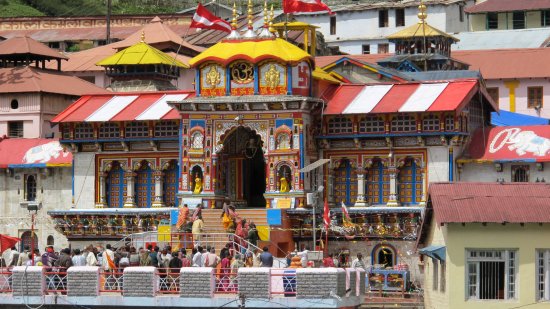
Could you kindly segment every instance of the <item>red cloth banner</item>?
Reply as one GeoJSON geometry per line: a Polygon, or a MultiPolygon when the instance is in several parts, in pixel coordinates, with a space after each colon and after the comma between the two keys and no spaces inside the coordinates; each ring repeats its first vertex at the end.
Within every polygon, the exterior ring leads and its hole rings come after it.
{"type": "Polygon", "coordinates": [[[307,12],[311,12],[328,11],[331,15],[332,13],[329,7],[320,0],[283,0],[283,11],[285,14],[290,13],[307,12]]]}
{"type": "Polygon", "coordinates": [[[190,28],[213,29],[227,32],[231,32],[232,30],[230,23],[216,16],[210,12],[203,6],[199,3],[191,23],[190,28]]]}

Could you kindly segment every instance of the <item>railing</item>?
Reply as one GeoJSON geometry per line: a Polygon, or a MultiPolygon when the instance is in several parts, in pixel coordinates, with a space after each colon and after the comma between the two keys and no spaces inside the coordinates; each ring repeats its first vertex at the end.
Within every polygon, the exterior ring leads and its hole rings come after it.
{"type": "Polygon", "coordinates": [[[100,292],[122,293],[123,289],[123,285],[124,279],[123,269],[119,269],[109,270],[100,270],[100,292]]]}
{"type": "Polygon", "coordinates": [[[67,273],[66,268],[62,267],[50,267],[46,269],[45,274],[46,292],[49,294],[67,294],[67,273]]]}
{"type": "Polygon", "coordinates": [[[8,293],[12,292],[12,285],[13,287],[12,278],[12,272],[7,269],[5,269],[0,272],[0,293],[8,293]]]}
{"type": "Polygon", "coordinates": [[[270,294],[274,296],[281,295],[288,297],[292,297],[296,296],[296,269],[290,269],[272,268],[270,276],[271,276],[271,289],[270,294]]]}
{"type": "Polygon", "coordinates": [[[239,289],[238,288],[238,276],[237,269],[225,268],[220,268],[215,274],[215,293],[224,294],[238,293],[239,289]]]}
{"type": "Polygon", "coordinates": [[[158,294],[178,294],[180,290],[179,286],[180,270],[179,268],[175,269],[171,268],[157,268],[156,274],[158,278],[158,294]]]}

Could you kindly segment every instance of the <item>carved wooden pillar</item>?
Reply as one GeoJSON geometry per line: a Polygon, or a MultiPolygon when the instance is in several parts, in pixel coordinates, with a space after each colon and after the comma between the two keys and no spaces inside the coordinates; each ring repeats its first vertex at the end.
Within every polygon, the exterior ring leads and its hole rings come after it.
{"type": "Polygon", "coordinates": [[[134,194],[135,194],[134,189],[134,185],[136,173],[132,170],[130,169],[125,171],[125,175],[124,175],[127,181],[127,195],[124,204],[124,208],[132,208],[136,207],[135,199],[134,194]]]}
{"type": "Polygon", "coordinates": [[[107,173],[101,172],[97,175],[99,175],[99,199],[95,206],[97,208],[103,208],[107,206],[106,199],[106,181],[107,173]]]}
{"type": "Polygon", "coordinates": [[[153,174],[153,175],[155,182],[154,189],[155,187],[155,193],[152,205],[152,207],[164,207],[165,205],[163,199],[163,182],[162,184],[163,178],[163,172],[160,170],[155,170],[153,174]]]}
{"type": "Polygon", "coordinates": [[[362,207],[367,206],[367,203],[365,197],[365,173],[366,171],[362,166],[358,166],[357,171],[357,181],[358,187],[357,198],[355,203],[354,206],[362,207]]]}
{"type": "Polygon", "coordinates": [[[390,179],[390,192],[388,202],[387,201],[387,206],[399,206],[399,204],[397,198],[397,176],[398,170],[393,163],[390,162],[391,165],[388,168],[389,175],[390,179]]]}

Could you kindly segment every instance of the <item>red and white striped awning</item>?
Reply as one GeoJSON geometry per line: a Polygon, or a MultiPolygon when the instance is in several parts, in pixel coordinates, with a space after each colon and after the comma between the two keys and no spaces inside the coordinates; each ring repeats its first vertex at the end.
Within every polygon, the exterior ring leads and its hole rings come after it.
{"type": "Polygon", "coordinates": [[[341,85],[339,88],[329,100],[325,113],[329,115],[350,114],[383,113],[412,112],[425,112],[454,111],[459,109],[465,105],[477,91],[477,80],[461,80],[459,81],[429,82],[417,83],[393,84],[359,85],[341,85]]]}
{"type": "Polygon", "coordinates": [[[58,123],[63,122],[94,122],[117,121],[135,121],[180,119],[177,111],[167,104],[167,102],[180,101],[194,95],[194,91],[171,91],[169,92],[129,93],[119,93],[96,95],[87,95],[82,97],[53,119],[52,122],[58,123]]]}

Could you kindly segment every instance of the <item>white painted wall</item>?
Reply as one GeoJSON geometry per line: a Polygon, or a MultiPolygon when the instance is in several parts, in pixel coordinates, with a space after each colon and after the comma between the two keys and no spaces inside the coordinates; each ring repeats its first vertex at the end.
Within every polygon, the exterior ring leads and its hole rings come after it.
{"type": "Polygon", "coordinates": [[[457,180],[461,181],[478,182],[495,182],[499,178],[503,178],[505,182],[511,182],[512,176],[512,165],[529,165],[529,182],[535,182],[537,178],[540,180],[544,178],[546,182],[550,182],[550,164],[546,163],[543,171],[538,171],[535,163],[503,163],[503,167],[502,172],[497,172],[494,163],[471,163],[463,165],[461,173],[458,176],[457,180]]]}
{"type": "Polygon", "coordinates": [[[46,213],[50,210],[66,210],[71,208],[71,188],[72,176],[70,167],[49,168],[49,174],[43,169],[15,169],[13,175],[7,175],[3,169],[0,175],[0,207],[2,215],[0,218],[0,233],[12,236],[20,237],[26,231],[31,230],[31,217],[26,208],[20,207],[20,202],[24,202],[24,178],[25,174],[33,174],[37,175],[37,196],[36,201],[41,202],[43,207],[37,214],[35,224],[35,232],[38,238],[38,245],[41,252],[43,252],[50,234],[55,238],[55,250],[68,246],[68,242],[65,236],[58,232],[54,228],[54,223],[46,213]]]}
{"type": "MultiPolygon", "coordinates": [[[[550,84],[547,79],[539,78],[534,78],[532,79],[519,79],[519,84],[515,91],[516,99],[515,112],[533,116],[539,116],[545,118],[550,118],[550,84]],[[542,85],[543,89],[543,108],[541,109],[540,116],[534,108],[528,108],[528,87],[537,87],[542,85]]],[[[505,80],[489,79],[491,80],[486,80],[487,87],[499,87],[499,109],[503,110],[510,111],[509,89],[505,87],[505,80]]]]}
{"type": "Polygon", "coordinates": [[[93,209],[95,206],[95,171],[96,167],[95,162],[95,153],[84,153],[80,152],[78,153],[73,153],[74,163],[74,174],[75,208],[84,209],[93,209]]]}
{"type": "MultiPolygon", "coordinates": [[[[315,25],[321,27],[317,30],[323,33],[326,42],[332,46],[340,46],[341,51],[352,54],[360,54],[362,44],[371,44],[371,53],[377,53],[377,44],[382,43],[388,43],[385,37],[418,23],[418,10],[416,6],[405,8],[405,26],[396,27],[396,18],[395,9],[391,8],[388,9],[388,27],[379,27],[379,9],[371,9],[360,11],[344,11],[336,12],[336,34],[330,35],[330,18],[328,14],[316,14],[294,15],[297,20],[315,25]]],[[[443,5],[429,5],[427,22],[432,26],[448,33],[454,33],[463,31],[467,31],[467,19],[465,14],[462,22],[459,18],[459,8],[458,4],[452,4],[447,6],[443,5]]],[[[394,52],[394,46],[390,42],[390,52],[394,52]]],[[[468,6],[473,4],[475,1],[468,1],[468,6]]]]}

